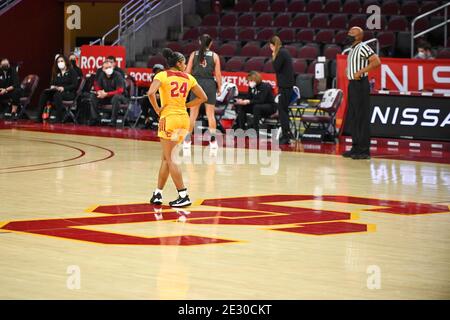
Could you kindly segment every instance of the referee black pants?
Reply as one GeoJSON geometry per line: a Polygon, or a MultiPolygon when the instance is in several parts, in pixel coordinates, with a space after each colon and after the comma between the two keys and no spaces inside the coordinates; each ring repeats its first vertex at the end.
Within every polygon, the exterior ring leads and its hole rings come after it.
{"type": "Polygon", "coordinates": [[[349,121],[351,135],[352,137],[352,153],[363,154],[370,154],[370,91],[368,78],[365,77],[360,80],[350,80],[348,87],[348,114],[347,121],[349,121]]]}

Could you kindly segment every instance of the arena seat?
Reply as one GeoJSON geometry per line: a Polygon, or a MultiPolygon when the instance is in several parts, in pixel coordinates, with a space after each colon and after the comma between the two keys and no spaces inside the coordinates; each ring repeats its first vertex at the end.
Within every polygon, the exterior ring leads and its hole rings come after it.
{"type": "Polygon", "coordinates": [[[305,43],[306,42],[312,42],[314,39],[315,34],[313,29],[302,29],[297,33],[296,38],[297,41],[305,43]]]}
{"type": "Polygon", "coordinates": [[[181,52],[182,54],[183,50],[183,46],[179,43],[181,42],[174,42],[176,41],[167,43],[166,47],[171,49],[172,50],[176,52],[181,52]]]}
{"type": "Polygon", "coordinates": [[[284,46],[290,53],[291,57],[297,57],[297,55],[298,49],[296,45],[286,45],[284,46]]]}
{"type": "Polygon", "coordinates": [[[356,15],[351,15],[351,18],[348,24],[349,28],[357,26],[365,29],[366,22],[367,18],[364,14],[354,14],[356,15]]]}
{"type": "Polygon", "coordinates": [[[220,19],[219,15],[215,14],[208,14],[203,18],[201,26],[217,26],[219,23],[220,19]]]}
{"type": "Polygon", "coordinates": [[[285,28],[290,26],[291,15],[287,13],[283,14],[280,14],[274,19],[273,24],[274,27],[281,27],[285,28]]]}
{"type": "Polygon", "coordinates": [[[307,68],[306,71],[307,74],[313,74],[314,76],[315,72],[315,66],[317,62],[318,61],[314,59],[311,63],[309,63],[307,68]]]}
{"type": "Polygon", "coordinates": [[[222,28],[219,33],[219,38],[223,40],[236,40],[236,28],[232,27],[228,27],[226,28],[222,28]]]}
{"type": "Polygon", "coordinates": [[[234,27],[236,24],[238,19],[236,14],[234,13],[227,13],[229,14],[225,14],[220,20],[220,25],[223,27],[234,27]]]}
{"type": "Polygon", "coordinates": [[[272,2],[271,7],[271,11],[274,12],[285,12],[287,8],[287,4],[285,0],[276,0],[272,2]]]}
{"type": "Polygon", "coordinates": [[[263,71],[263,72],[270,73],[274,73],[273,64],[271,60],[270,59],[264,64],[263,71]]]}
{"type": "Polygon", "coordinates": [[[293,29],[282,29],[278,34],[278,35],[283,43],[290,43],[295,41],[295,33],[293,29]]]}
{"type": "MultiPolygon", "coordinates": [[[[364,0],[363,3],[361,13],[365,13],[367,12],[367,8],[372,5],[376,5],[376,6],[380,7],[380,1],[376,0],[364,0]]],[[[382,11],[381,10],[382,14],[386,14],[382,11]]]]}
{"type": "Polygon", "coordinates": [[[317,14],[311,19],[310,26],[311,28],[315,28],[320,29],[327,28],[328,26],[329,19],[328,14],[317,14]]]}
{"type": "Polygon", "coordinates": [[[360,13],[361,11],[361,5],[359,1],[357,0],[346,0],[342,8],[342,11],[343,13],[352,14],[360,13]]]}
{"type": "Polygon", "coordinates": [[[396,33],[392,32],[386,31],[388,32],[379,32],[377,36],[380,46],[381,49],[388,48],[393,48],[395,44],[396,39],[395,34],[396,33]]]}
{"type": "Polygon", "coordinates": [[[272,52],[268,44],[265,45],[261,48],[259,52],[259,56],[264,57],[270,57],[272,56],[272,52]]]}
{"type": "Polygon", "coordinates": [[[217,39],[219,34],[218,29],[217,27],[213,27],[209,26],[211,27],[203,27],[199,28],[199,35],[206,34],[210,35],[212,39],[217,39]]]}
{"type": "Polygon", "coordinates": [[[270,10],[270,2],[267,0],[258,0],[253,4],[252,9],[255,12],[269,12],[270,10]]]}
{"type": "Polygon", "coordinates": [[[309,24],[309,15],[305,13],[301,13],[303,14],[299,14],[294,17],[291,23],[291,27],[294,28],[307,28],[309,24]]]}
{"type": "Polygon", "coordinates": [[[342,8],[341,2],[338,0],[328,0],[324,6],[323,8],[323,12],[328,13],[339,13],[341,10],[341,6],[342,8]]]}
{"type": "Polygon", "coordinates": [[[249,42],[243,46],[241,51],[240,54],[242,56],[251,57],[255,57],[259,55],[260,49],[259,45],[255,44],[256,43],[249,42]]]}
{"type": "Polygon", "coordinates": [[[424,13],[430,11],[438,7],[440,5],[435,1],[424,1],[421,6],[421,11],[419,12],[424,13]]]}
{"type": "Polygon", "coordinates": [[[381,12],[386,15],[397,15],[399,11],[400,6],[398,2],[399,1],[392,0],[390,1],[384,1],[382,5],[381,6],[381,12]]]}
{"type": "Polygon", "coordinates": [[[329,28],[336,29],[347,29],[347,24],[348,18],[346,14],[333,14],[329,22],[329,28]]]}
{"type": "Polygon", "coordinates": [[[199,29],[197,28],[192,28],[188,30],[184,33],[182,40],[190,40],[197,39],[199,36],[199,29]]]}
{"type": "MultiPolygon", "coordinates": [[[[407,1],[409,2],[404,2],[400,8],[400,11],[402,15],[407,16],[413,16],[411,17],[418,16],[420,12],[419,4],[418,6],[417,1],[407,1]]],[[[426,12],[428,11],[422,11],[422,13],[426,12]]]]}
{"type": "Polygon", "coordinates": [[[30,104],[34,94],[36,90],[39,83],[39,76],[34,74],[29,74],[31,75],[28,75],[23,79],[21,83],[21,87],[23,94],[23,95],[20,99],[20,110],[18,114],[18,119],[22,118],[25,113],[26,115],[26,110],[30,104]]]}
{"type": "Polygon", "coordinates": [[[267,40],[271,38],[276,34],[276,30],[272,28],[262,28],[256,35],[256,40],[261,41],[269,41],[267,40]]]}
{"type": "Polygon", "coordinates": [[[301,74],[305,73],[305,72],[307,68],[307,64],[306,60],[302,59],[293,59],[293,66],[295,74],[301,74]]]}
{"type": "Polygon", "coordinates": [[[263,57],[253,57],[249,59],[244,65],[243,71],[247,72],[251,71],[255,71],[262,72],[267,58],[263,57]]]}
{"type": "MultiPolygon", "coordinates": [[[[159,64],[166,65],[166,60],[161,54],[157,54],[155,55],[150,57],[147,62],[147,66],[151,68],[156,64],[159,64]]],[[[183,53],[186,54],[185,50],[183,53]]],[[[188,53],[189,55],[192,51],[188,53]]]]}
{"type": "Polygon", "coordinates": [[[245,58],[241,57],[232,57],[225,65],[225,70],[228,71],[237,72],[242,71],[245,60],[245,58]]]}
{"type": "Polygon", "coordinates": [[[346,39],[348,32],[347,30],[341,30],[336,33],[334,37],[334,43],[338,45],[343,45],[346,39]]]}
{"type": "Polygon", "coordinates": [[[256,35],[255,33],[255,29],[246,28],[239,32],[238,37],[239,40],[244,41],[250,41],[255,40],[256,35]]]}
{"type": "Polygon", "coordinates": [[[235,6],[234,6],[233,10],[239,12],[248,12],[251,10],[252,6],[252,1],[250,0],[239,0],[235,6]]]}
{"type": "Polygon", "coordinates": [[[342,51],[341,47],[334,44],[329,44],[324,47],[324,51],[323,55],[325,56],[327,60],[334,60],[336,59],[336,55],[341,53],[342,51]]]}
{"type": "Polygon", "coordinates": [[[218,51],[219,56],[232,57],[236,55],[238,50],[236,45],[231,43],[225,43],[227,44],[223,44],[218,51]]]}
{"type": "Polygon", "coordinates": [[[389,31],[407,31],[409,28],[409,24],[407,20],[404,16],[393,16],[395,17],[391,17],[386,29],[389,31]]]}
{"type": "Polygon", "coordinates": [[[272,23],[274,19],[273,14],[269,13],[263,13],[257,17],[255,21],[255,27],[268,27],[272,26],[272,23]]]}
{"type": "Polygon", "coordinates": [[[86,78],[82,77],[77,89],[75,97],[73,100],[64,100],[62,101],[64,109],[65,109],[65,113],[63,117],[62,122],[63,124],[69,118],[74,122],[72,123],[77,124],[77,117],[79,113],[80,111],[78,108],[77,104],[78,100],[82,93],[82,91],[86,82],[86,78]],[[77,116],[74,113],[74,111],[77,111],[77,116]]]}
{"type": "Polygon", "coordinates": [[[323,4],[321,0],[309,0],[304,9],[307,12],[314,13],[318,13],[322,12],[323,4]]]}
{"type": "Polygon", "coordinates": [[[309,45],[305,45],[298,50],[298,54],[297,57],[303,59],[313,60],[316,59],[319,54],[319,50],[317,47],[309,45]]]}
{"type": "Polygon", "coordinates": [[[188,56],[194,51],[198,50],[199,49],[199,45],[198,41],[193,41],[184,46],[184,51],[183,53],[188,56]]]}
{"type": "MultiPolygon", "coordinates": [[[[122,122],[122,127],[125,126],[125,123],[128,119],[129,112],[130,108],[130,104],[131,98],[128,98],[128,101],[119,105],[119,111],[118,116],[120,112],[124,112],[124,116],[122,122]]],[[[125,79],[126,84],[126,88],[127,94],[128,97],[132,97],[136,96],[135,91],[135,85],[132,79],[128,78],[125,79]]],[[[96,108],[98,108],[101,120],[99,121],[102,123],[104,119],[102,116],[102,111],[111,111],[113,107],[110,103],[105,105],[100,105],[96,108]]]]}
{"type": "Polygon", "coordinates": [[[436,56],[436,58],[441,59],[450,59],[450,48],[444,48],[440,50],[439,50],[436,56]]]}
{"type": "Polygon", "coordinates": [[[303,12],[305,8],[305,2],[302,0],[290,0],[292,1],[288,4],[287,11],[290,12],[303,12]]]}
{"type": "Polygon", "coordinates": [[[335,32],[333,31],[335,30],[321,30],[316,34],[315,38],[315,42],[323,44],[329,44],[333,42],[335,32]]]}
{"type": "Polygon", "coordinates": [[[254,24],[254,20],[255,18],[253,14],[247,14],[244,14],[238,17],[237,24],[237,26],[242,27],[252,27],[254,24]]]}

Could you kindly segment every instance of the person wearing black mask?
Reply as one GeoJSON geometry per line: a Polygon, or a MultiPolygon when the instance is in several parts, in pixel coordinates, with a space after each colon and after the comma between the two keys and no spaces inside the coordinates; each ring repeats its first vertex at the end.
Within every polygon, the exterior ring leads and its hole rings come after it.
{"type": "Polygon", "coordinates": [[[293,92],[293,87],[295,83],[292,58],[288,50],[283,47],[280,38],[277,36],[273,36],[269,42],[269,46],[272,51],[273,68],[276,74],[278,89],[280,96],[278,104],[279,119],[282,130],[282,135],[279,141],[280,144],[289,144],[289,142],[291,135],[289,123],[289,105],[293,92]]]}
{"type": "Polygon", "coordinates": [[[347,35],[346,43],[351,45],[351,49],[348,55],[347,64],[346,75],[349,81],[348,88],[348,108],[346,121],[350,124],[350,130],[352,138],[352,146],[351,150],[344,152],[342,157],[351,158],[356,160],[365,159],[370,159],[370,88],[368,78],[368,72],[380,66],[381,62],[370,46],[362,42],[364,35],[363,29],[359,27],[351,27],[347,35]]]}
{"type": "Polygon", "coordinates": [[[20,103],[20,85],[18,76],[14,68],[12,68],[10,64],[8,59],[3,58],[0,63],[0,105],[3,114],[4,109],[4,105],[11,101],[11,117],[15,120],[17,117],[17,113],[18,107],[20,103]]]}
{"type": "Polygon", "coordinates": [[[58,55],[54,62],[52,74],[51,85],[49,89],[44,90],[41,95],[39,101],[39,115],[43,115],[37,119],[40,122],[47,119],[48,112],[44,113],[44,109],[49,101],[55,109],[55,122],[61,122],[62,120],[64,109],[63,100],[68,101],[73,100],[75,97],[78,84],[77,78],[77,74],[73,69],[67,57],[63,55],[58,55]]]}
{"type": "Polygon", "coordinates": [[[69,58],[70,64],[71,62],[72,67],[77,74],[78,83],[80,82],[83,77],[83,74],[81,68],[78,67],[77,62],[77,58],[75,54],[73,53],[71,54],[70,54],[69,58]]]}
{"type": "Polygon", "coordinates": [[[273,90],[271,85],[262,81],[261,75],[255,71],[250,71],[247,77],[249,85],[249,91],[247,99],[236,99],[236,106],[237,115],[236,124],[236,128],[245,129],[246,115],[248,113],[253,113],[254,117],[254,128],[259,136],[259,122],[262,116],[269,116],[275,113],[277,109],[274,100],[273,90]]]}

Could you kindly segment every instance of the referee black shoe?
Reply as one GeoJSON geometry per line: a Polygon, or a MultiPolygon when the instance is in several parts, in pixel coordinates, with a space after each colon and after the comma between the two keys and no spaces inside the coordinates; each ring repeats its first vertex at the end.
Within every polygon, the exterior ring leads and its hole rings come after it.
{"type": "Polygon", "coordinates": [[[187,197],[183,197],[179,196],[176,200],[169,202],[169,205],[172,207],[177,207],[179,208],[189,206],[191,205],[191,202],[188,195],[185,196],[187,197]]]}
{"type": "Polygon", "coordinates": [[[353,154],[351,157],[352,159],[357,160],[366,160],[371,159],[370,155],[365,153],[361,153],[359,154],[353,154]]]}
{"type": "Polygon", "coordinates": [[[351,158],[354,154],[355,153],[351,150],[349,150],[345,152],[341,155],[345,158],[351,158]]]}
{"type": "Polygon", "coordinates": [[[162,194],[158,192],[159,193],[156,193],[154,192],[150,201],[150,205],[151,204],[161,205],[163,201],[162,200],[162,194]]]}

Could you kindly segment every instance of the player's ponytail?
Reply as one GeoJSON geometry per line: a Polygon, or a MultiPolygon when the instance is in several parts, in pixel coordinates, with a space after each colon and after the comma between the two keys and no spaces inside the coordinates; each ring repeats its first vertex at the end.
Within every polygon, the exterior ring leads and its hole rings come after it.
{"type": "Polygon", "coordinates": [[[199,63],[203,63],[203,62],[205,58],[205,54],[209,47],[212,41],[212,40],[211,36],[207,34],[203,34],[203,35],[199,37],[200,44],[199,55],[199,63]]]}
{"type": "Polygon", "coordinates": [[[177,63],[181,61],[184,61],[185,59],[184,55],[179,52],[174,52],[169,48],[165,48],[162,50],[162,54],[163,56],[167,61],[168,66],[172,68],[172,67],[176,67],[177,63]]]}

